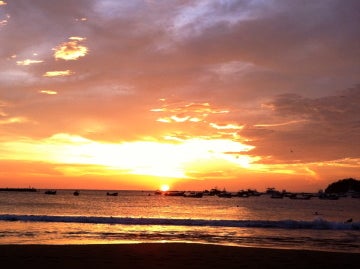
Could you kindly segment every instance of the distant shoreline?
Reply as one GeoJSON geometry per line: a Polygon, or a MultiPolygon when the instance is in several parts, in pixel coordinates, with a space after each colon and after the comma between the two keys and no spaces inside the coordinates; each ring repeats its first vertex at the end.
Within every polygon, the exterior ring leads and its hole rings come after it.
{"type": "Polygon", "coordinates": [[[38,190],[34,188],[0,188],[0,191],[18,192],[35,192],[38,190]]]}

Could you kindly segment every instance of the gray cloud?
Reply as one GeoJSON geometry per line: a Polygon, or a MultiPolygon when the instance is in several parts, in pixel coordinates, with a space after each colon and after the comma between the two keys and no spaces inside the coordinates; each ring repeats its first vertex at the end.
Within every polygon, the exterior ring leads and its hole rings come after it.
{"type": "Polygon", "coordinates": [[[302,97],[298,95],[281,95],[268,104],[272,111],[272,121],[290,123],[282,125],[269,122],[262,127],[245,129],[243,135],[256,139],[253,144],[257,147],[254,151],[255,154],[266,155],[272,155],[275,161],[284,162],[282,161],[312,162],[324,160],[333,160],[347,158],[359,158],[360,147],[358,142],[360,139],[360,119],[359,115],[360,107],[360,86],[345,90],[340,92],[336,95],[313,99],[302,97]]]}

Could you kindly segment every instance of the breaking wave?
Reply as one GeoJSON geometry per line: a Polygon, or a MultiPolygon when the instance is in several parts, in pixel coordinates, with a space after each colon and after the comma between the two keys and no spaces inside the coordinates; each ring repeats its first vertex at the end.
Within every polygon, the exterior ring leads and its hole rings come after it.
{"type": "Polygon", "coordinates": [[[0,216],[0,221],[12,221],[35,222],[49,222],[72,223],[106,224],[137,225],[161,225],[184,226],[198,226],[221,227],[266,228],[297,229],[328,230],[360,230],[360,222],[348,222],[350,223],[327,221],[320,218],[311,221],[291,220],[216,220],[194,219],[178,219],[156,218],[140,218],[118,217],[105,217],[83,216],[60,216],[38,215],[17,215],[5,214],[0,216]]]}

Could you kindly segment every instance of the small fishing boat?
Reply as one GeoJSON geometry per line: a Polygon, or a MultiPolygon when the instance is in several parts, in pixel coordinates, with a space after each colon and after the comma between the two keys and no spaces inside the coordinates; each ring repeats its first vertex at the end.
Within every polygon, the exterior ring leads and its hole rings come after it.
{"type": "Polygon", "coordinates": [[[312,196],[313,195],[307,194],[300,194],[294,193],[289,196],[290,199],[301,200],[310,200],[312,196]]]}
{"type": "Polygon", "coordinates": [[[203,192],[185,192],[183,196],[185,197],[192,198],[202,198],[203,196],[203,192]]]}
{"type": "Polygon", "coordinates": [[[233,196],[230,192],[222,191],[221,193],[217,194],[218,197],[223,198],[232,198],[233,196]]]}
{"type": "Polygon", "coordinates": [[[325,193],[323,193],[319,195],[318,198],[324,200],[337,200],[339,199],[339,195],[331,193],[332,194],[325,193]]]}
{"type": "Polygon", "coordinates": [[[184,193],[186,192],[182,191],[168,191],[164,192],[164,195],[167,196],[184,196],[184,193]]]}
{"type": "Polygon", "coordinates": [[[107,192],[107,194],[105,195],[110,196],[118,196],[118,193],[116,192],[112,192],[114,193],[107,192]]]}
{"type": "Polygon", "coordinates": [[[284,194],[280,192],[274,192],[271,194],[271,198],[276,199],[282,199],[284,196],[284,194]]]}
{"type": "Polygon", "coordinates": [[[50,195],[56,195],[56,192],[58,191],[54,190],[49,190],[45,191],[45,194],[50,195]]]}

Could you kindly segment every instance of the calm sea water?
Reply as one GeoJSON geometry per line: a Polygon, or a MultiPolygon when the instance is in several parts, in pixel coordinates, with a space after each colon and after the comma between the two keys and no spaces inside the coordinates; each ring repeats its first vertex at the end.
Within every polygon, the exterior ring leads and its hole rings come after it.
{"type": "Polygon", "coordinates": [[[267,195],[245,198],[236,197],[230,198],[222,198],[215,196],[203,196],[203,198],[191,198],[155,195],[153,191],[119,191],[117,196],[107,196],[105,191],[81,190],[79,196],[74,196],[72,190],[58,190],[56,195],[46,195],[43,189],[36,192],[0,192],[0,244],[71,244],[161,242],[191,242],[260,247],[302,249],[351,252],[360,253],[360,199],[347,197],[336,200],[322,200],[314,197],[309,200],[273,199],[267,195]],[[346,223],[352,217],[352,222],[346,223]]]}

